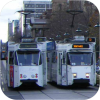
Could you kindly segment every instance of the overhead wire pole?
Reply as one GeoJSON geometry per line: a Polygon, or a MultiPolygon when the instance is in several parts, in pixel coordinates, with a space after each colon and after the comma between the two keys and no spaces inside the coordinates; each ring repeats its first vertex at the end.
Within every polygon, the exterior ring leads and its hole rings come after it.
{"type": "Polygon", "coordinates": [[[72,36],[74,36],[73,27],[74,29],[74,21],[75,15],[77,15],[81,13],[83,13],[83,11],[79,10],[81,11],[69,10],[65,11],[73,16],[72,18],[72,22],[71,26],[72,30],[72,36]]]}
{"type": "Polygon", "coordinates": [[[89,28],[86,26],[78,23],[78,26],[81,26],[87,29],[85,32],[88,33],[84,35],[86,36],[84,37],[89,36],[89,28]]]}
{"type": "Polygon", "coordinates": [[[24,15],[25,16],[24,20],[24,24],[25,30],[24,28],[25,32],[25,37],[27,37],[26,32],[26,28],[27,24],[26,23],[26,19],[28,14],[34,13],[34,11],[30,10],[18,10],[20,11],[16,11],[24,15]]]}

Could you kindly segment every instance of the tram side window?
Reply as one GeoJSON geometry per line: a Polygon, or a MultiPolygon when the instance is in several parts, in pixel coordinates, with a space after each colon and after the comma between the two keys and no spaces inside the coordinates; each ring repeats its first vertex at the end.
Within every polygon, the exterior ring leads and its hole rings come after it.
{"type": "Polygon", "coordinates": [[[66,55],[66,52],[64,52],[63,55],[63,64],[65,64],[65,60],[67,59],[65,59],[66,55]]]}
{"type": "Polygon", "coordinates": [[[70,65],[70,60],[68,56],[68,53],[67,55],[67,64],[70,65]]]}
{"type": "Polygon", "coordinates": [[[56,57],[57,55],[56,51],[55,53],[54,51],[52,54],[52,63],[56,63],[57,61],[56,57]]]}
{"type": "Polygon", "coordinates": [[[17,56],[16,55],[16,51],[15,53],[15,65],[18,65],[17,56]]]}
{"type": "Polygon", "coordinates": [[[9,52],[9,64],[14,64],[14,52],[9,52]]]}
{"type": "Polygon", "coordinates": [[[93,65],[93,53],[91,56],[91,65],[93,65]]]}
{"type": "Polygon", "coordinates": [[[40,54],[40,56],[39,65],[43,64],[42,63],[42,58],[40,54]]]}
{"type": "Polygon", "coordinates": [[[47,62],[49,62],[48,52],[47,55],[47,62]]]}

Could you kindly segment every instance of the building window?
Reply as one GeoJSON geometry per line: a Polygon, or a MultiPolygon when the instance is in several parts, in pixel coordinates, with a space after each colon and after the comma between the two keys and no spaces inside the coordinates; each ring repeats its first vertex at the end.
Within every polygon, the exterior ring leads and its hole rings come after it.
{"type": "Polygon", "coordinates": [[[27,18],[30,18],[31,16],[31,14],[29,14],[28,13],[27,18]]]}
{"type": "Polygon", "coordinates": [[[30,19],[28,19],[27,18],[26,23],[30,23],[30,19]]]}
{"type": "Polygon", "coordinates": [[[38,18],[39,16],[37,13],[36,17],[38,18]]]}
{"type": "Polygon", "coordinates": [[[35,11],[35,9],[31,9],[33,8],[29,9],[25,9],[27,12],[27,10],[31,12],[32,13],[36,12],[35,11]]]}
{"type": "Polygon", "coordinates": [[[35,8],[35,6],[36,5],[32,4],[32,8],[35,8]]]}
{"type": "Polygon", "coordinates": [[[25,4],[25,7],[28,8],[35,8],[35,4],[25,4]]]}
{"type": "Polygon", "coordinates": [[[43,13],[45,10],[46,9],[36,9],[36,13],[43,13]]]}
{"type": "Polygon", "coordinates": [[[36,19],[36,14],[34,14],[33,15],[36,19]]]}
{"type": "Polygon", "coordinates": [[[52,8],[52,4],[50,4],[50,8],[52,8]]]}
{"type": "Polygon", "coordinates": [[[45,4],[36,4],[36,8],[45,8],[45,4]]]}
{"type": "Polygon", "coordinates": [[[31,4],[29,4],[29,8],[31,8],[31,4]]]}
{"type": "Polygon", "coordinates": [[[46,8],[49,8],[49,4],[46,4],[46,8]]]}
{"type": "Polygon", "coordinates": [[[36,5],[36,8],[38,8],[38,5],[36,5]]]}
{"type": "Polygon", "coordinates": [[[36,18],[39,18],[41,15],[42,14],[36,14],[36,18]]]}
{"type": "Polygon", "coordinates": [[[28,7],[28,4],[26,4],[25,7],[28,7]]]}

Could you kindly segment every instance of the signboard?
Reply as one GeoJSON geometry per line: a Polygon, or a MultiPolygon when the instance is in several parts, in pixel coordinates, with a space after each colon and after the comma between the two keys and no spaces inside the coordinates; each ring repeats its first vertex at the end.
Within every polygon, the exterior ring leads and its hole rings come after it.
{"type": "Polygon", "coordinates": [[[34,39],[32,38],[23,38],[21,41],[24,43],[30,43],[34,42],[34,39]]]}
{"type": "Polygon", "coordinates": [[[37,44],[20,44],[19,48],[37,48],[37,44]]]}
{"type": "Polygon", "coordinates": [[[96,39],[93,37],[89,37],[91,38],[87,38],[87,42],[96,42],[96,39]]]}
{"type": "Polygon", "coordinates": [[[46,38],[39,38],[38,37],[37,42],[45,42],[46,40],[46,38]]]}
{"type": "Polygon", "coordinates": [[[47,44],[47,50],[49,51],[50,50],[54,50],[55,48],[55,43],[54,42],[50,42],[48,43],[47,44]]]}
{"type": "Polygon", "coordinates": [[[46,41],[46,37],[36,37],[35,40],[37,42],[45,42],[46,41]]]}
{"type": "Polygon", "coordinates": [[[89,44],[74,44],[73,43],[72,48],[89,48],[89,44]]]}

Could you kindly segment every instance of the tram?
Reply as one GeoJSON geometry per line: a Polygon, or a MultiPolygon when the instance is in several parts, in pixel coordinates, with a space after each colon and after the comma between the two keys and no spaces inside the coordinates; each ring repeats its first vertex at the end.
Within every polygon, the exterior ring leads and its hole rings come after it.
{"type": "Polygon", "coordinates": [[[47,69],[46,52],[46,47],[44,46],[47,46],[43,43],[32,42],[32,39],[25,39],[27,40],[24,39],[23,38],[21,43],[8,42],[7,54],[7,58],[8,57],[6,66],[7,70],[7,81],[8,87],[12,87],[15,88],[20,86],[21,84],[29,82],[32,83],[36,83],[38,86],[43,87],[46,85],[47,85],[47,69]]]}
{"type": "Polygon", "coordinates": [[[56,45],[56,49],[54,50],[48,51],[48,57],[49,61],[47,61],[48,68],[46,69],[50,69],[48,71],[48,80],[51,82],[56,82],[58,86],[59,85],[66,86],[77,84],[78,85],[80,84],[86,86],[92,85],[93,87],[96,83],[96,58],[95,49],[96,39],[94,38],[84,38],[84,36],[75,36],[74,39],[68,42],[64,43],[57,43],[56,45]]]}

